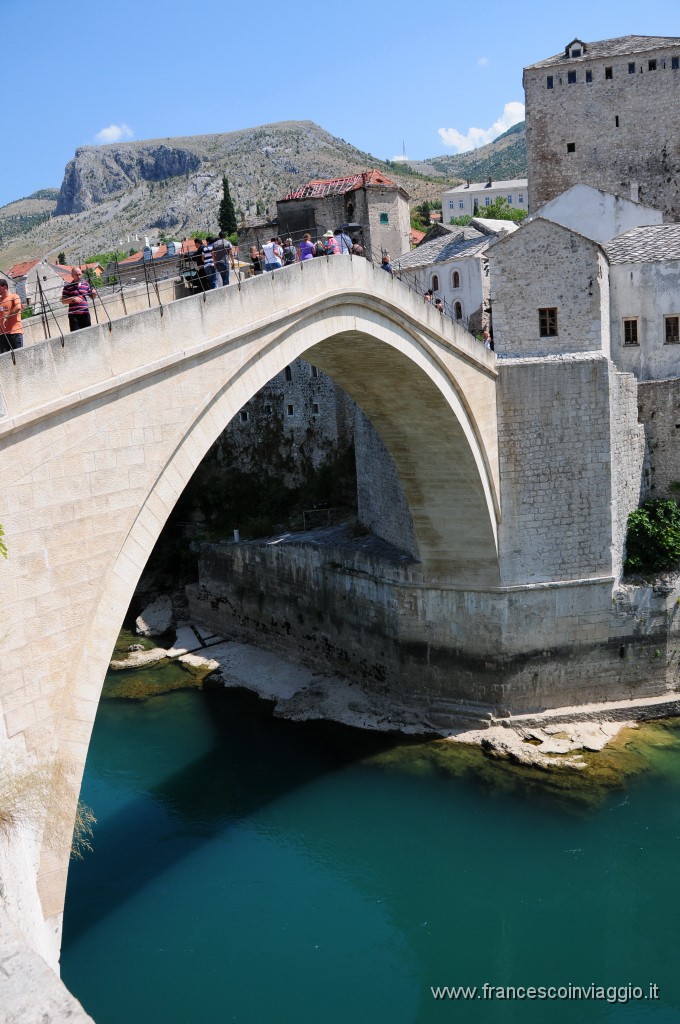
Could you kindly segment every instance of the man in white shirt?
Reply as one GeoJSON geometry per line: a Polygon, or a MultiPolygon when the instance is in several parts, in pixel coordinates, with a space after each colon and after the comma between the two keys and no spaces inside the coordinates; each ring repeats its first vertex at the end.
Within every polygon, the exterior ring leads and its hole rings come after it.
{"type": "Polygon", "coordinates": [[[269,243],[264,244],[262,248],[265,256],[265,271],[269,272],[282,267],[283,251],[276,237],[272,237],[269,243]]]}

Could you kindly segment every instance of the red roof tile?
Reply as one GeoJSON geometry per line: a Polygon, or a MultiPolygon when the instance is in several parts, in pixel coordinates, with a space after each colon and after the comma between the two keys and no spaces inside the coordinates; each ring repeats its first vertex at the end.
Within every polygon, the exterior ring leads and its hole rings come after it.
{"type": "Polygon", "coordinates": [[[285,201],[293,199],[314,198],[322,198],[327,196],[344,194],[364,187],[379,186],[397,187],[395,182],[375,170],[371,170],[340,178],[315,180],[288,194],[281,201],[285,201]]]}
{"type": "Polygon", "coordinates": [[[34,260],[24,261],[16,264],[8,270],[9,276],[15,279],[24,276],[35,266],[41,261],[36,259],[34,260]]]}

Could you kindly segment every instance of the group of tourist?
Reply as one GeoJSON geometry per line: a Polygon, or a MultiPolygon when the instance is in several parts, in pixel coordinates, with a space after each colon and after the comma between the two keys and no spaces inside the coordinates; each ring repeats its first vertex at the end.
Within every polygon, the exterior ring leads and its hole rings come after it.
{"type": "Polygon", "coordinates": [[[230,278],[230,270],[235,268],[235,249],[230,240],[225,237],[225,233],[221,231],[216,239],[208,235],[205,242],[200,238],[195,238],[196,251],[190,257],[195,262],[199,281],[203,290],[211,290],[220,286],[228,286],[230,278]]]}
{"type": "Polygon", "coordinates": [[[252,270],[255,275],[273,271],[287,265],[304,262],[317,257],[339,254],[350,254],[358,256],[365,256],[365,250],[357,237],[350,237],[341,229],[327,231],[314,243],[310,233],[305,233],[301,242],[296,247],[290,237],[284,240],[279,236],[273,236],[259,248],[255,245],[251,246],[250,255],[252,270]]]}

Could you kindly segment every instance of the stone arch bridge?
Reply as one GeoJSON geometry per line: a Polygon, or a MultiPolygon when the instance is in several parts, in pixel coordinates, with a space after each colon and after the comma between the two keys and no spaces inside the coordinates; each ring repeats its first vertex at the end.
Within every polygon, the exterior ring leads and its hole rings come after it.
{"type": "MultiPolygon", "coordinates": [[[[0,567],[0,594],[3,609],[0,690],[0,742],[43,762],[61,760],[73,767],[73,812],[101,689],[113,645],[139,577],[168,516],[201,459],[231,419],[264,384],[298,356],[309,360],[341,384],[370,417],[394,459],[412,515],[420,557],[420,581],[488,590],[500,584],[498,548],[500,512],[496,401],[497,372],[494,354],[392,277],[361,259],[338,258],[299,265],[232,287],[146,311],[59,340],[45,341],[0,359],[0,517],[11,555],[0,567]]],[[[70,838],[67,827],[56,851],[43,844],[37,875],[42,913],[58,947],[70,838]]]]}

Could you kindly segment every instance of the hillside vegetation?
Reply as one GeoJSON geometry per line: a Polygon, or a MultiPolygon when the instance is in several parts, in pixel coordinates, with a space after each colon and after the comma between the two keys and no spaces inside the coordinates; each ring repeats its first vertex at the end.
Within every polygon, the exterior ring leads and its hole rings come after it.
{"type": "Polygon", "coordinates": [[[425,176],[394,164],[390,165],[332,135],[310,121],[288,121],[223,134],[162,139],[79,148],[67,166],[54,214],[48,221],[28,228],[22,236],[8,236],[0,247],[0,267],[7,267],[20,259],[65,251],[68,259],[99,250],[125,249],[142,242],[144,235],[157,236],[161,230],[181,238],[191,231],[215,231],[224,174],[238,215],[275,214],[276,199],[312,179],[342,176],[373,167],[380,169],[402,185],[415,202],[438,197],[449,180],[431,167],[425,176]]]}

